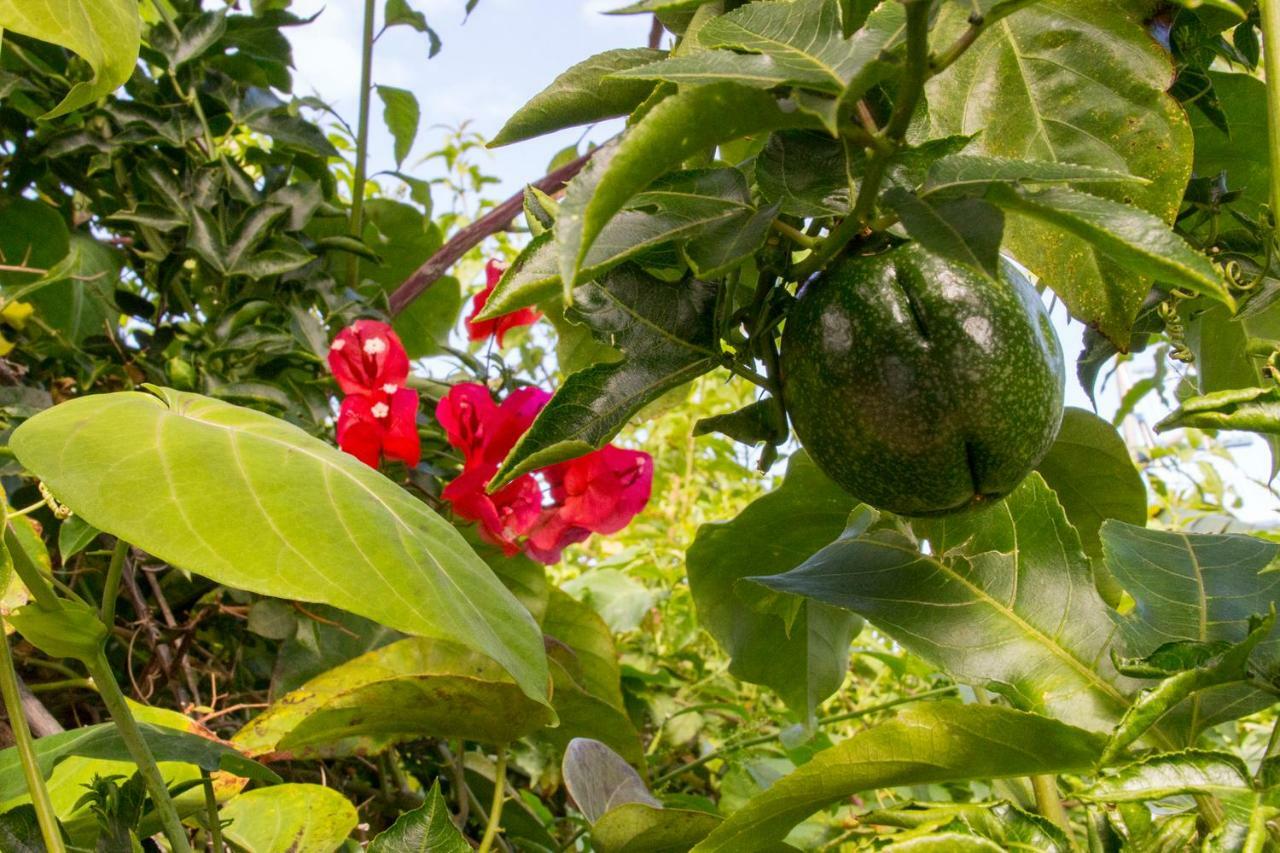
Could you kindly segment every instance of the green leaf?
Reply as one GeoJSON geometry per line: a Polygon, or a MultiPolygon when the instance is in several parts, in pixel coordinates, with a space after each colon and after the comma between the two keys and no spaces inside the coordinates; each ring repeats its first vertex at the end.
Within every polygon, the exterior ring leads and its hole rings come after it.
{"type": "Polygon", "coordinates": [[[1049,853],[1068,853],[1072,848],[1062,831],[1052,823],[1041,816],[1026,812],[1006,801],[989,802],[930,804],[909,803],[904,806],[873,811],[862,817],[861,821],[869,825],[900,827],[906,829],[918,829],[945,826],[959,820],[984,837],[1003,845],[1002,849],[1032,849],[1049,853]]]}
{"type": "Polygon", "coordinates": [[[587,325],[598,340],[622,350],[627,356],[622,362],[594,365],[569,377],[506,458],[489,487],[495,490],[521,474],[604,447],[639,411],[661,395],[713,369],[718,363],[713,314],[717,286],[693,279],[670,283],[654,279],[633,266],[621,266],[595,282],[575,288],[575,305],[566,312],[569,319],[587,325]]]}
{"type": "Polygon", "coordinates": [[[929,169],[921,194],[949,194],[957,192],[983,192],[994,184],[1021,184],[1028,185],[1083,182],[1098,183],[1120,182],[1146,184],[1150,182],[1142,178],[1109,169],[1066,162],[1016,159],[1004,157],[982,156],[961,153],[947,156],[935,161],[929,169]]]}
{"type": "Polygon", "coordinates": [[[1011,213],[1019,214],[1088,242],[1099,255],[1131,273],[1208,296],[1232,308],[1235,304],[1219,271],[1208,259],[1170,229],[1161,219],[1138,208],[1068,188],[1052,188],[1035,191],[997,186],[988,193],[987,199],[1011,213]]]}
{"type": "Polygon", "coordinates": [[[620,142],[597,153],[589,167],[571,183],[563,201],[556,229],[561,277],[564,284],[577,283],[589,251],[607,224],[631,198],[657,178],[686,159],[713,146],[754,133],[812,123],[810,119],[794,111],[788,112],[768,93],[728,83],[720,83],[683,90],[661,101],[624,135],[620,142]]]}
{"type": "Polygon", "coordinates": [[[535,137],[568,127],[586,124],[629,113],[648,97],[653,88],[652,82],[620,79],[614,76],[616,72],[654,62],[666,56],[665,51],[640,48],[625,48],[605,51],[571,67],[515,113],[489,144],[496,147],[535,137]]]}
{"type": "Polygon", "coordinates": [[[700,436],[716,433],[721,433],[743,444],[752,445],[763,443],[777,445],[785,442],[789,433],[785,418],[776,402],[771,399],[762,399],[734,412],[699,419],[694,425],[693,436],[700,436]]]}
{"type": "MultiPolygon", "coordinates": [[[[45,203],[18,197],[0,203],[0,264],[22,266],[40,271],[57,269],[59,264],[68,258],[70,250],[70,234],[64,220],[57,209],[45,203]]],[[[0,270],[0,283],[9,299],[33,298],[40,288],[59,280],[42,274],[0,270]]]]}
{"type": "Polygon", "coordinates": [[[1200,750],[1187,750],[1176,753],[1156,755],[1121,768],[1079,791],[1081,799],[1098,802],[1140,802],[1187,794],[1200,794],[1229,799],[1252,791],[1247,769],[1238,757],[1225,753],[1200,750]]]}
{"type": "Polygon", "coordinates": [[[184,27],[172,54],[172,67],[176,69],[182,65],[202,56],[221,40],[227,29],[225,9],[213,12],[204,12],[194,16],[184,27]]]}
{"type": "Polygon", "coordinates": [[[782,213],[795,216],[820,218],[848,214],[850,207],[850,188],[854,180],[848,173],[848,162],[843,144],[819,132],[805,131],[782,131],[771,135],[756,161],[755,175],[761,194],[768,200],[779,204],[782,213]]]}
{"type": "Polygon", "coordinates": [[[48,119],[71,112],[109,94],[126,82],[132,74],[139,55],[141,26],[138,5],[132,0],[68,0],[58,3],[48,0],[0,0],[0,30],[9,30],[66,48],[85,60],[94,74],[90,80],[76,83],[60,103],[41,118],[48,119]]]}
{"type": "Polygon", "coordinates": [[[92,335],[102,335],[113,325],[118,313],[113,304],[113,293],[120,280],[120,262],[114,252],[94,239],[78,233],[71,236],[67,255],[40,280],[38,288],[27,297],[34,305],[40,318],[74,344],[79,344],[92,335]]]}
{"type": "Polygon", "coordinates": [[[1248,674],[1247,660],[1255,647],[1271,633],[1276,617],[1273,603],[1270,614],[1265,618],[1250,622],[1250,631],[1245,640],[1229,647],[1215,659],[1204,664],[1172,675],[1153,688],[1140,694],[1115,729],[1098,763],[1105,766],[1121,755],[1126,748],[1137,740],[1166,713],[1193,693],[1220,685],[1244,680],[1248,674]]]}
{"type": "Polygon", "coordinates": [[[376,90],[384,105],[383,119],[388,130],[392,135],[394,143],[394,156],[398,170],[411,150],[418,131],[420,120],[420,109],[416,96],[408,90],[383,85],[377,85],[376,90]]]}
{"type": "MultiPolygon", "coordinates": [[[[1240,643],[1248,636],[1251,616],[1266,613],[1280,594],[1280,574],[1259,573],[1275,562],[1280,546],[1252,537],[1236,535],[1208,535],[1150,530],[1108,520],[1101,532],[1107,568],[1136,603],[1131,612],[1112,616],[1119,629],[1122,646],[1130,656],[1146,655],[1167,642],[1181,640],[1240,643]]],[[[1272,704],[1273,697],[1247,686],[1227,686],[1198,692],[1160,721],[1162,729],[1175,730],[1188,746],[1200,730],[1233,719],[1272,704]]],[[[1250,657],[1250,666],[1268,680],[1280,674],[1280,639],[1273,638],[1260,643],[1250,657]]]]}
{"type": "MultiPolygon", "coordinates": [[[[979,134],[968,150],[970,154],[1086,165],[1145,178],[1150,184],[1088,184],[1086,189],[1114,200],[1129,201],[1168,223],[1177,214],[1191,166],[1192,144],[1185,112],[1166,91],[1173,73],[1168,55],[1149,35],[1143,18],[1147,11],[1108,0],[1043,0],[1016,11],[985,32],[957,63],[928,83],[930,134],[979,134]]],[[[1129,328],[1152,283],[1108,261],[1087,241],[1022,216],[1012,216],[1006,225],[1006,250],[1061,296],[1074,316],[1097,327],[1120,346],[1127,346],[1129,328]]],[[[969,27],[970,4],[952,3],[943,5],[931,38],[936,44],[949,44],[969,27]]]]}
{"type": "Polygon", "coordinates": [[[62,601],[60,609],[51,611],[32,604],[21,607],[8,615],[8,621],[26,640],[49,656],[55,658],[72,658],[87,662],[94,660],[103,648],[108,635],[107,628],[99,618],[96,610],[77,600],[62,601]]]}
{"type": "Polygon", "coordinates": [[[900,188],[892,188],[883,194],[884,202],[897,213],[908,235],[932,253],[996,277],[1000,275],[1000,249],[1004,227],[1004,215],[999,209],[981,199],[965,198],[948,201],[924,198],[900,188]]]}
{"type": "Polygon", "coordinates": [[[1144,527],[1147,516],[1147,496],[1144,481],[1134,465],[1123,440],[1109,422],[1083,409],[1066,407],[1058,438],[1036,469],[1057,496],[1069,520],[1079,534],[1085,552],[1094,558],[1102,555],[1100,528],[1108,518],[1144,527]]]}
{"type": "MultiPolygon", "coordinates": [[[[140,721],[139,727],[147,744],[158,762],[177,762],[195,765],[208,772],[225,771],[269,783],[280,782],[279,778],[274,772],[243,755],[230,745],[216,739],[140,721]]],[[[75,729],[39,738],[35,743],[36,760],[43,777],[48,778],[61,763],[76,758],[110,761],[132,762],[132,755],[112,722],[75,729]]],[[[0,750],[0,801],[5,803],[26,793],[26,784],[17,747],[0,750]]]]}
{"type": "Polygon", "coordinates": [[[356,809],[342,792],[320,785],[288,783],[249,791],[238,795],[220,809],[219,818],[228,824],[223,829],[223,838],[242,849],[262,853],[333,853],[356,827],[358,820],[356,809]]]}
{"type": "Polygon", "coordinates": [[[457,737],[490,744],[507,743],[553,722],[547,707],[528,698],[498,665],[456,643],[410,637],[367,653],[318,676],[273,703],[234,737],[236,745],[251,755],[270,755],[272,761],[335,757],[356,754],[374,754],[399,741],[429,737],[457,737]]]}
{"type": "Polygon", "coordinates": [[[814,757],[811,761],[779,780],[728,819],[694,850],[698,853],[745,853],[764,849],[782,839],[792,827],[817,810],[865,790],[955,781],[1089,770],[1102,746],[1102,737],[1047,718],[997,706],[965,705],[943,702],[917,707],[886,723],[865,730],[814,757]]]}
{"type": "Polygon", "coordinates": [[[428,793],[424,804],[418,808],[401,814],[392,826],[377,835],[369,845],[368,853],[469,853],[472,849],[453,822],[451,813],[440,789],[438,778],[428,793]]]}
{"type": "Polygon", "coordinates": [[[21,462],[88,523],[130,542],[163,560],[230,586],[280,598],[332,604],[412,634],[456,641],[499,662],[531,698],[545,703],[547,676],[540,632],[530,615],[493,575],[450,524],[366,465],[279,419],[195,395],[160,388],[159,397],[135,392],[80,397],[31,417],[13,433],[10,446],[21,462]],[[144,513],[115,497],[123,493],[152,497],[144,513]],[[113,484],[110,490],[100,488],[104,476],[113,484]]]}
{"type": "Polygon", "coordinates": [[[296,634],[280,645],[270,684],[269,701],[296,689],[308,681],[367,652],[404,638],[403,634],[353,614],[324,605],[313,605],[307,608],[316,618],[299,615],[296,634]]]}
{"type": "Polygon", "coordinates": [[[503,273],[480,313],[476,316],[476,320],[492,320],[522,308],[535,306],[545,301],[558,298],[562,292],[554,233],[546,231],[532,239],[503,273]]]}
{"type": "Polygon", "coordinates": [[[1157,433],[1180,428],[1191,428],[1217,430],[1241,430],[1280,436],[1280,388],[1272,384],[1265,387],[1231,389],[1185,398],[1177,409],[1156,425],[1157,433]]]}
{"type": "MultiPolygon", "coordinates": [[[[1242,192],[1233,207],[1252,219],[1259,219],[1262,206],[1269,204],[1270,169],[1265,85],[1261,80],[1246,74],[1209,71],[1208,76],[1228,118],[1230,133],[1224,132],[1198,110],[1190,111],[1190,120],[1195,139],[1195,173],[1202,176],[1214,176],[1225,172],[1230,190],[1242,192]]],[[[1223,225],[1229,227],[1229,220],[1224,220],[1223,225]]]]}
{"type": "Polygon", "coordinates": [[[62,522],[58,530],[58,550],[61,560],[64,564],[72,557],[83,550],[96,539],[100,532],[82,519],[74,515],[62,522]]]}
{"type": "Polygon", "coordinates": [[[46,853],[47,848],[43,840],[42,832],[33,805],[21,805],[0,815],[0,848],[11,853],[46,853]]]}
{"type": "Polygon", "coordinates": [[[919,552],[915,543],[892,531],[842,537],[787,574],[753,579],[771,589],[803,595],[859,613],[902,645],[962,681],[988,687],[1007,696],[1013,703],[1081,726],[1110,728],[1125,710],[1133,685],[1117,675],[1104,654],[1111,641],[1110,610],[1097,594],[1087,561],[1058,501],[1039,476],[1033,474],[1005,500],[983,512],[916,523],[917,531],[930,542],[932,556],[919,552]]]}
{"type": "Polygon", "coordinates": [[[638,0],[625,7],[607,12],[606,14],[614,15],[643,14],[666,12],[673,12],[693,10],[711,0],[638,0]]]}
{"type": "Polygon", "coordinates": [[[661,809],[661,803],[651,794],[637,771],[623,758],[602,742],[586,738],[575,738],[567,746],[561,764],[565,786],[574,803],[589,823],[594,823],[611,810],[625,804],[638,803],[661,809]]]}
{"type": "Polygon", "coordinates": [[[630,803],[616,807],[605,814],[592,826],[591,837],[594,847],[603,853],[677,853],[688,850],[703,839],[722,822],[719,816],[702,811],[660,808],[640,803],[630,803]]]}
{"type": "Polygon", "coordinates": [[[789,620],[775,610],[763,613],[749,605],[739,580],[750,575],[787,572],[805,561],[810,555],[839,537],[858,502],[825,477],[802,450],[790,458],[787,475],[780,488],[757,500],[731,521],[701,526],[686,556],[687,574],[699,621],[731,658],[730,671],[738,679],[770,686],[795,710],[806,715],[841,686],[846,674],[850,643],[861,628],[861,620],[835,607],[789,596],[795,617],[789,620]]]}

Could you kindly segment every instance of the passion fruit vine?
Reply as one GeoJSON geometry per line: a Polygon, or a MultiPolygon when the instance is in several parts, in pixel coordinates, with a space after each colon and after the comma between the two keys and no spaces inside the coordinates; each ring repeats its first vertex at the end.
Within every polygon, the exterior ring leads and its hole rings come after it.
{"type": "Polygon", "coordinates": [[[878,255],[846,258],[807,283],[788,316],[782,339],[781,374],[785,403],[801,443],[821,469],[851,495],[874,507],[907,516],[935,516],[963,511],[995,501],[1011,492],[1046,454],[1062,425],[1065,372],[1062,348],[1037,292],[1020,272],[1006,263],[999,278],[945,260],[912,243],[878,255]]]}

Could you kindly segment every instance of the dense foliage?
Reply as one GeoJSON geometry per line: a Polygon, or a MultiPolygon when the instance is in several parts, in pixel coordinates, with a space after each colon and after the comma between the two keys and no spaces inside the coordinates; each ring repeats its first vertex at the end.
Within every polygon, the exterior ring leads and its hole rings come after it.
{"type": "Polygon", "coordinates": [[[642,0],[619,12],[653,17],[653,42],[579,60],[572,45],[549,45],[573,65],[510,119],[492,145],[622,118],[608,143],[566,152],[516,200],[490,200],[476,136],[464,127],[416,163],[421,109],[412,93],[376,83],[376,43],[386,26],[414,29],[432,57],[442,37],[406,0],[365,4],[359,108],[353,127],[317,98],[294,95],[290,40],[308,27],[283,1],[74,0],[71,18],[43,2],[0,1],[0,409],[5,439],[0,691],[12,735],[0,757],[0,850],[528,851],[965,850],[1268,850],[1280,848],[1280,640],[1274,636],[1280,535],[1256,521],[1280,456],[1280,5],[1273,0],[642,0]],[[1061,326],[1086,328],[1075,374],[1101,413],[1063,406],[1061,326]],[[1256,433],[1272,450],[1272,472],[1235,468],[1234,441],[1218,430],[1256,433]],[[394,168],[374,173],[368,143],[378,106],[394,145],[394,168]]]}

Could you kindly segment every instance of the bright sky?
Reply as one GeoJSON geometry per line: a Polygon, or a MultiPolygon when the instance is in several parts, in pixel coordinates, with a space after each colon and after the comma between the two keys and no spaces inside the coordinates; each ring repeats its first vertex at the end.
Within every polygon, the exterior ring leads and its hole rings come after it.
{"type": "MultiPolygon", "coordinates": [[[[473,130],[492,138],[510,115],[572,63],[611,48],[644,46],[651,25],[648,16],[609,16],[600,13],[627,5],[626,0],[482,0],[464,25],[464,0],[410,0],[443,39],[443,51],[429,61],[427,38],[403,26],[387,31],[377,44],[373,82],[414,91],[422,110],[422,125],[404,170],[426,179],[438,174],[436,164],[420,164],[420,158],[439,144],[443,127],[471,121],[473,130]]],[[[294,0],[292,10],[301,17],[321,13],[313,24],[291,31],[297,69],[294,92],[299,95],[319,95],[355,126],[360,70],[359,42],[363,4],[355,0],[294,0]]],[[[582,138],[581,129],[570,130],[479,155],[483,171],[501,180],[490,192],[502,199],[544,174],[552,155],[582,138]]],[[[1221,472],[1247,499],[1241,514],[1252,521],[1274,525],[1280,522],[1280,500],[1230,469],[1221,472]]],[[[1075,378],[1074,359],[1081,346],[1082,325],[1067,322],[1061,308],[1054,314],[1068,360],[1067,404],[1089,408],[1087,398],[1075,378]]],[[[371,137],[370,172],[394,168],[391,138],[381,122],[381,103],[375,97],[371,137]]],[[[1239,432],[1228,437],[1248,445],[1235,451],[1248,476],[1265,478],[1270,458],[1260,439],[1239,432]]],[[[1137,414],[1152,425],[1167,411],[1151,396],[1137,414]]],[[[1114,382],[1099,400],[1102,415],[1111,416],[1120,400],[1114,382]]],[[[588,138],[600,141],[617,131],[614,125],[594,127],[588,138]]],[[[1130,384],[1149,372],[1149,361],[1131,367],[1130,384]]]]}

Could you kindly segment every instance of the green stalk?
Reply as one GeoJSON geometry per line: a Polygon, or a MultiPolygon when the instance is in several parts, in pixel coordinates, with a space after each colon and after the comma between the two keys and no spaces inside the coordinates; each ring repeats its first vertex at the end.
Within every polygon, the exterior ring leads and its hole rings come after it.
{"type": "Polygon", "coordinates": [[[173,853],[192,853],[186,833],[155,759],[136,722],[115,679],[104,651],[100,650],[94,658],[86,662],[91,676],[98,688],[99,693],[147,787],[165,836],[173,853]]]}
{"type": "Polygon", "coordinates": [[[1267,112],[1268,116],[1272,219],[1274,223],[1280,222],[1280,0],[1259,0],[1260,19],[1264,42],[1264,64],[1266,79],[1267,112]]]}
{"type": "Polygon", "coordinates": [[[37,759],[33,740],[28,723],[23,712],[17,678],[8,638],[3,635],[4,619],[0,616],[0,690],[18,751],[25,779],[45,845],[51,853],[66,853],[53,807],[37,759]]]}
{"type": "Polygon", "coordinates": [[[1041,774],[1030,777],[1037,805],[1037,809],[1041,815],[1059,827],[1075,847],[1075,843],[1069,819],[1061,801],[1056,779],[1053,775],[1041,774]]]}
{"type": "Polygon", "coordinates": [[[477,853],[489,853],[499,830],[502,812],[506,796],[506,771],[508,755],[506,745],[498,747],[497,762],[494,778],[494,793],[485,831],[478,849],[477,853]]]}
{"type": "Polygon", "coordinates": [[[101,619],[104,624],[110,630],[114,624],[116,607],[125,559],[129,546],[128,542],[118,537],[114,548],[104,584],[100,612],[101,619]]]}
{"type": "Polygon", "coordinates": [[[206,770],[202,770],[201,775],[210,834],[214,853],[224,853],[225,847],[222,837],[217,799],[214,791],[211,774],[206,770]]]}
{"type": "MultiPolygon", "coordinates": [[[[372,90],[372,67],[375,36],[374,29],[376,6],[375,0],[365,0],[362,44],[361,77],[356,147],[356,161],[352,187],[352,203],[350,219],[350,234],[359,239],[363,230],[363,212],[365,188],[367,178],[368,144],[372,90]]],[[[348,285],[353,288],[358,284],[359,259],[353,255],[350,259],[348,269],[348,285]]]]}

